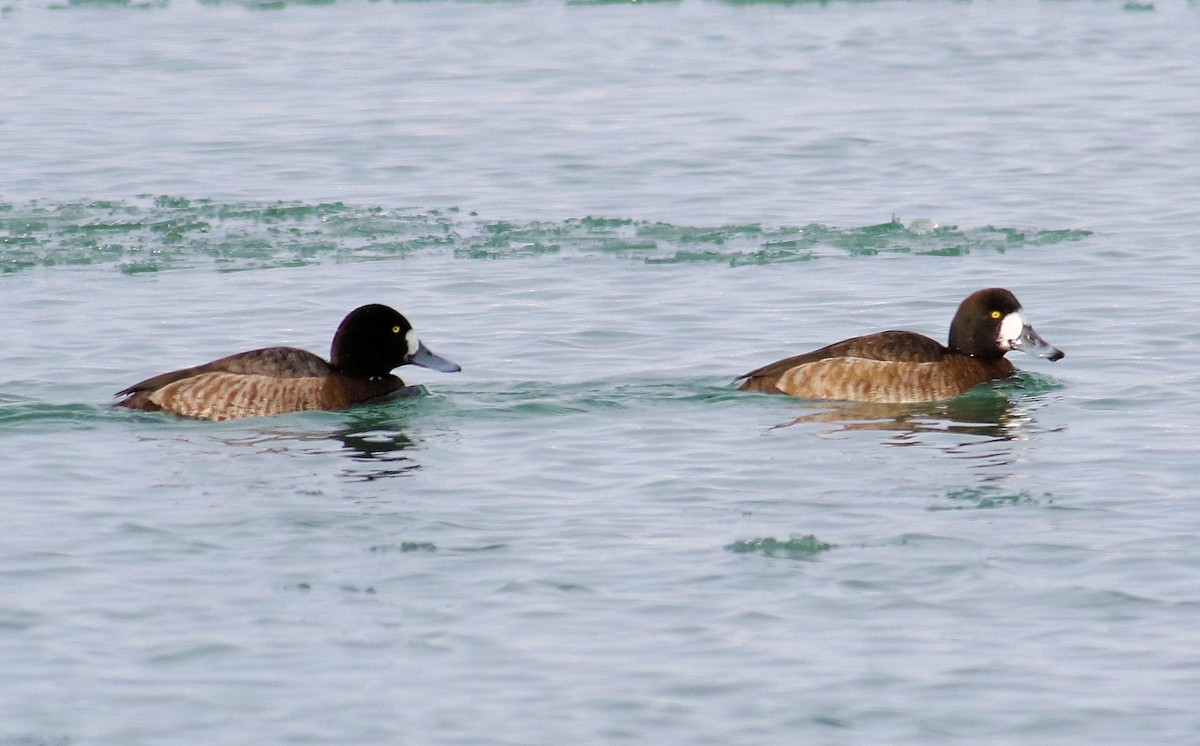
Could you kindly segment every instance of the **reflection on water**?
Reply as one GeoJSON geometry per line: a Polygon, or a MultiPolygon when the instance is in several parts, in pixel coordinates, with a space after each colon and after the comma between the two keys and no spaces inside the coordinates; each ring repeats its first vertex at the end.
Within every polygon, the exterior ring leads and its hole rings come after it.
{"type": "Polygon", "coordinates": [[[988,464],[1011,463],[1011,450],[1005,444],[1026,438],[1036,430],[1034,414],[1040,399],[1014,393],[1011,398],[1005,392],[990,389],[973,392],[948,401],[916,404],[889,404],[856,402],[820,403],[823,409],[775,426],[772,430],[800,424],[823,423],[837,426],[819,434],[824,437],[855,431],[874,431],[891,434],[882,442],[887,445],[934,447],[957,457],[985,460],[988,464]]]}
{"type": "Polygon", "coordinates": [[[990,394],[985,396],[961,396],[948,401],[912,404],[899,404],[864,402],[836,402],[832,408],[799,417],[776,428],[806,423],[834,423],[841,426],[834,431],[893,431],[897,435],[887,442],[891,445],[920,445],[918,436],[923,433],[956,433],[984,438],[1005,439],[1016,437],[1021,429],[1033,420],[1026,409],[1014,407],[1014,402],[1005,396],[990,394]]]}
{"type": "Polygon", "coordinates": [[[410,451],[416,448],[417,442],[400,430],[378,428],[366,430],[347,428],[333,433],[328,437],[341,442],[343,455],[366,466],[356,465],[342,471],[342,476],[354,481],[372,481],[377,479],[404,476],[420,468],[420,464],[411,458],[410,451]]]}
{"type": "Polygon", "coordinates": [[[398,427],[393,417],[364,411],[351,414],[343,426],[331,431],[307,431],[278,429],[264,430],[247,437],[220,439],[227,445],[256,448],[260,452],[288,453],[295,450],[304,455],[340,454],[352,463],[340,472],[340,476],[351,481],[372,481],[378,479],[405,476],[422,467],[412,456],[412,452],[419,447],[419,443],[398,427]]]}
{"type": "Polygon", "coordinates": [[[894,446],[917,446],[935,450],[953,458],[966,460],[976,475],[976,483],[951,490],[930,509],[945,510],[1045,505],[1054,502],[1050,494],[1035,495],[1013,483],[1021,471],[1019,464],[1025,457],[1020,443],[1047,431],[1038,427],[1034,413],[1045,401],[1042,397],[1003,387],[979,389],[949,401],[923,404],[819,403],[823,408],[772,428],[777,429],[805,423],[834,425],[817,433],[818,437],[835,437],[842,433],[868,431],[884,433],[883,444],[894,446]]]}

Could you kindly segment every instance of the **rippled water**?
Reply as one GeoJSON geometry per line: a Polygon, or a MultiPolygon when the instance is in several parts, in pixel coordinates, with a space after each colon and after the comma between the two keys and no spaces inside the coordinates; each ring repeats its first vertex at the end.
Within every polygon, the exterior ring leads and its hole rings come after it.
{"type": "Polygon", "coordinates": [[[1193,480],[1197,447],[1196,184],[1200,182],[1196,8],[1169,4],[378,3],[43,2],[0,4],[0,492],[7,518],[0,553],[0,744],[124,743],[1189,743],[1200,733],[1200,544],[1193,480]],[[110,408],[113,392],[151,374],[262,345],[293,344],[324,354],[340,317],[366,301],[396,305],[432,349],[463,366],[461,374],[402,369],[427,396],[346,411],[208,424],[110,408]],[[992,284],[1012,288],[1041,334],[1068,354],[1056,363],[1013,354],[1019,376],[945,403],[891,407],[823,404],[734,392],[732,378],[766,362],[861,332],[906,327],[941,339],[964,294],[992,284]]]}

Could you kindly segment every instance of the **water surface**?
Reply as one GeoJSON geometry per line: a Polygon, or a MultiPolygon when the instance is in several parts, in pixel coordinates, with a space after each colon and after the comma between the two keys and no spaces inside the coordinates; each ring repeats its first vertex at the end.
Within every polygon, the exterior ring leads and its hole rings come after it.
{"type": "Polygon", "coordinates": [[[0,744],[347,743],[1192,743],[1200,730],[1199,547],[1194,490],[1197,394],[1195,183],[1199,183],[1195,8],[1181,4],[377,3],[341,2],[40,2],[0,6],[0,437],[0,495],[7,520],[0,553],[0,661],[12,684],[0,692],[0,744]],[[457,375],[402,369],[427,396],[348,410],[213,424],[111,409],[112,393],[148,375],[261,345],[292,344],[324,354],[343,314],[367,301],[399,307],[431,348],[464,367],[457,375]],[[1014,290],[1041,334],[1068,353],[1057,364],[1013,354],[1020,375],[945,403],[893,407],[823,404],[735,392],[733,377],[772,360],[867,331],[902,327],[943,339],[955,306],[969,291],[997,284],[1014,290]]]}

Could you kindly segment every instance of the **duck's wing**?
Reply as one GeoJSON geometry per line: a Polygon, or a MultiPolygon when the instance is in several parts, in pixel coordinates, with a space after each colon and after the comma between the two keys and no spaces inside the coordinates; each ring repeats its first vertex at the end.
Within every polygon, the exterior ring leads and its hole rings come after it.
{"type": "Polygon", "coordinates": [[[947,348],[931,338],[912,332],[891,330],[847,339],[807,353],[777,361],[740,376],[736,380],[746,379],[741,390],[762,391],[773,391],[778,380],[790,371],[820,361],[837,358],[856,358],[884,362],[921,363],[940,361],[948,352],[947,348]]]}
{"type": "Polygon", "coordinates": [[[333,370],[330,364],[319,356],[301,349],[289,347],[271,347],[235,354],[201,365],[160,374],[144,380],[118,392],[115,396],[130,396],[143,392],[151,392],[173,383],[207,373],[225,373],[239,375],[255,375],[273,378],[312,378],[326,376],[333,370]]]}

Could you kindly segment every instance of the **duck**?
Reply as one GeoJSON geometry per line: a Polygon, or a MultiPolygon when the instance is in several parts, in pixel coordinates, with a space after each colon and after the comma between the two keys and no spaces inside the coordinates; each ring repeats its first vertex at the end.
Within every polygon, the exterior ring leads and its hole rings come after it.
{"type": "Polygon", "coordinates": [[[902,404],[949,400],[984,382],[1011,376],[1016,369],[1004,355],[1015,349],[1055,361],[1064,358],[1064,353],[1044,340],[1021,316],[1022,306],[1012,292],[1003,288],[986,288],[970,294],[960,304],[952,320],[947,346],[916,332],[890,330],[847,339],[807,353],[774,362],[738,377],[741,391],[780,394],[815,400],[834,400],[902,404]]]}
{"type": "Polygon", "coordinates": [[[461,367],[433,353],[418,339],[409,321],[393,308],[380,304],[367,304],[352,310],[341,322],[333,338],[329,362],[312,352],[292,347],[277,346],[242,352],[199,365],[153,376],[117,392],[117,406],[140,410],[165,412],[189,418],[218,421],[250,417],[264,417],[305,410],[337,410],[381,398],[417,394],[420,388],[410,387],[390,371],[407,363],[443,372],[458,372],[461,367]]]}

